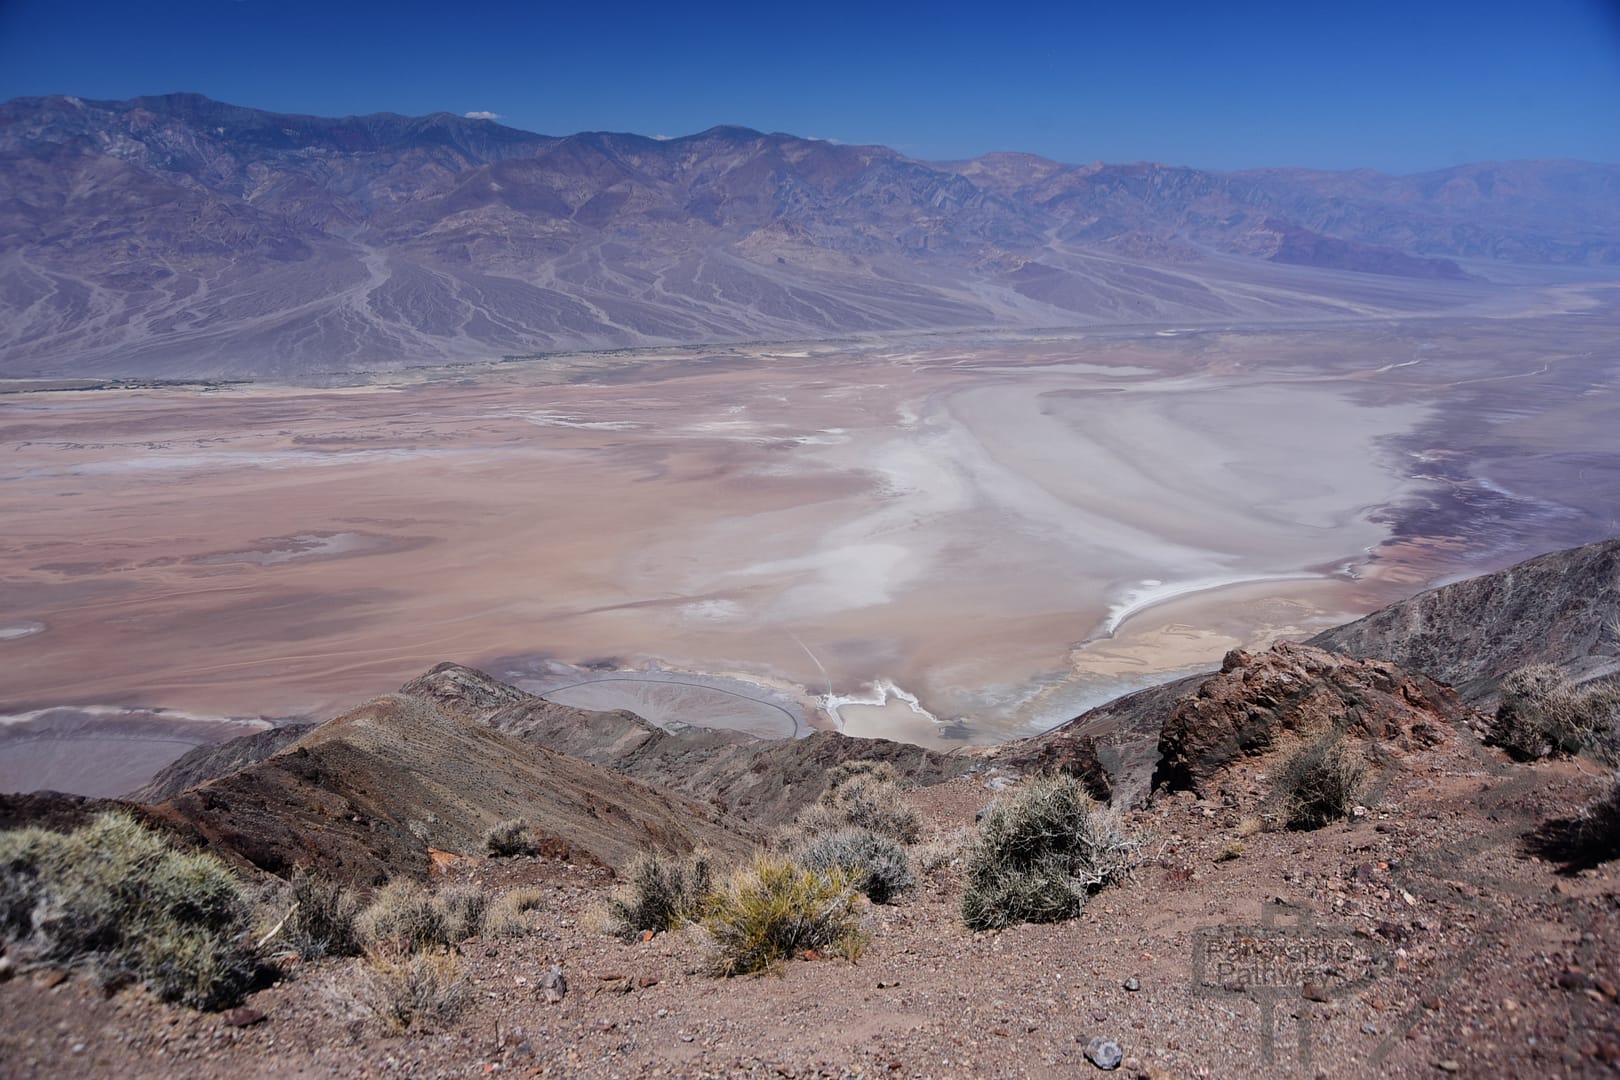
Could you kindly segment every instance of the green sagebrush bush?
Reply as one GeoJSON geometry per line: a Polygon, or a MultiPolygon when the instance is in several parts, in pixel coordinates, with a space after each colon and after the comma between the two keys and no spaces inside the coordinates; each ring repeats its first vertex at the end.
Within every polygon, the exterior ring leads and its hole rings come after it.
{"type": "Polygon", "coordinates": [[[713,900],[703,922],[715,945],[713,966],[716,973],[728,976],[772,969],[796,953],[809,949],[837,952],[854,959],[865,941],[860,929],[856,893],[846,873],[836,869],[824,872],[809,870],[785,858],[765,856],[733,874],[713,900]]]}
{"type": "Polygon", "coordinates": [[[1121,834],[1114,816],[1090,796],[1075,777],[1061,775],[1034,778],[1009,798],[996,802],[986,810],[967,856],[961,914],[971,929],[996,929],[1023,922],[1055,922],[1078,916],[1091,892],[1120,880],[1133,868],[1135,846],[1121,834]]]}
{"type": "Polygon", "coordinates": [[[840,870],[848,874],[855,888],[866,895],[873,903],[885,904],[916,884],[905,848],[893,840],[862,828],[846,828],[805,841],[794,853],[794,860],[807,869],[817,871],[840,870]]]}
{"type": "Polygon", "coordinates": [[[250,987],[258,968],[256,951],[249,935],[251,910],[233,873],[214,855],[176,852],[164,838],[123,813],[107,813],[69,835],[31,829],[0,832],[0,926],[7,941],[42,960],[68,964],[87,962],[105,982],[139,978],[160,998],[207,1010],[232,1005],[250,987]]]}

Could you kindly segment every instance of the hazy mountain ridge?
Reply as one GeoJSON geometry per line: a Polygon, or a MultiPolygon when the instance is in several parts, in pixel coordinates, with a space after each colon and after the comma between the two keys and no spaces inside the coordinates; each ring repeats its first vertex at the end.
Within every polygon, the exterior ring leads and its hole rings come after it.
{"type": "Polygon", "coordinates": [[[1222,175],[1160,165],[1072,166],[1006,153],[942,167],[878,146],[847,146],[726,126],[674,140],[595,132],[554,138],[448,114],[327,118],[273,114],[179,93],[110,103],[55,96],[0,104],[0,375],[103,373],[172,375],[267,374],[374,368],[560,349],[806,336],[940,327],[1317,315],[1360,309],[1364,280],[1322,270],[1448,280],[1433,296],[1375,303],[1454,303],[1470,294],[1451,256],[1590,265],[1620,262],[1620,167],[1517,162],[1407,177],[1277,170],[1222,175]]]}

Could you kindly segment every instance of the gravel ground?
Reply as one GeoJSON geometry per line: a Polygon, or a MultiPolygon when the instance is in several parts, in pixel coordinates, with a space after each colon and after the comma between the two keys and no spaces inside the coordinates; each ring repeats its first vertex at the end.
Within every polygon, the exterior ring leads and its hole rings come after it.
{"type": "MultiPolygon", "coordinates": [[[[1533,855],[1524,837],[1546,820],[1566,816],[1602,784],[1573,763],[1510,767],[1462,738],[1447,748],[1410,757],[1361,817],[1311,833],[1248,832],[1265,782],[1256,762],[1231,770],[1210,802],[1179,795],[1129,818],[1150,840],[1133,881],[1098,894],[1075,922],[973,934],[960,924],[957,868],[935,871],[897,905],[865,909],[871,940],[859,959],[792,960],[780,973],[723,980],[707,975],[705,934],[695,928],[627,945],[602,933],[596,912],[610,883],[608,871],[535,858],[483,863],[453,871],[497,890],[522,883],[546,892],[528,937],[461,945],[470,1002],[449,1030],[388,1035],[367,1008],[366,970],[358,960],[303,963],[247,1002],[268,1018],[250,1026],[155,1003],[136,987],[104,995],[88,978],[25,970],[0,988],[0,1075],[64,1077],[533,1076],[708,1076],[1057,1077],[1099,1072],[1083,1056],[1089,1038],[1116,1040],[1125,1076],[1614,1075],[1620,1071],[1620,889],[1615,861],[1579,870],[1533,855]],[[540,975],[553,960],[562,964],[570,989],[562,1004],[547,1005],[536,992],[540,975]]],[[[963,778],[912,794],[933,833],[961,830],[993,795],[980,778],[963,778]]]]}

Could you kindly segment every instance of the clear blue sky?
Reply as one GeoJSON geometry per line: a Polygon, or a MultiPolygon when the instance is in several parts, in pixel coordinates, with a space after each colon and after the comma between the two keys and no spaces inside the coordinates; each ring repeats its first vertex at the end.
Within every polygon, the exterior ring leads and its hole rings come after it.
{"type": "Polygon", "coordinates": [[[1069,162],[1155,160],[1214,168],[1289,165],[1410,172],[1468,161],[1541,156],[1620,162],[1620,0],[1349,0],[1339,3],[1120,2],[932,4],[846,3],[653,4],[592,2],[373,3],[362,0],[0,0],[0,98],[57,93],[109,99],[184,89],[263,109],[333,115],[372,112],[489,111],[515,127],[552,134],[601,129],[673,136],[725,122],[822,138],[887,144],[919,158],[942,160],[1004,149],[1030,151],[1069,162]]]}

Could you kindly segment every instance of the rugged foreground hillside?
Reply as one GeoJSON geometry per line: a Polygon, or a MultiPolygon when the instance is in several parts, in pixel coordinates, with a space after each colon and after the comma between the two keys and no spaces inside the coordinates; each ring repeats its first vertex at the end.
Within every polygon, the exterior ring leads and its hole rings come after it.
{"type": "Polygon", "coordinates": [[[587,348],[792,338],[940,327],[1315,318],[1453,307],[1485,295],[1456,259],[1608,267],[1620,260],[1620,168],[1565,161],[1479,165],[1410,177],[1275,170],[1222,175],[1152,164],[1072,166],[1011,153],[946,166],[915,161],[881,146],[850,146],[726,127],[668,141],[599,132],[553,138],[450,115],[325,118],[272,114],[183,93],[111,102],[59,96],[0,104],[0,375],[301,376],[587,348]]]}
{"type": "MultiPolygon", "coordinates": [[[[1228,655],[1220,671],[1125,698],[1038,739],[948,756],[834,736],[785,743],[664,733],[627,715],[565,711],[466,668],[448,664],[275,750],[260,739],[236,768],[146,809],[150,819],[252,868],[282,872],[298,861],[368,884],[386,873],[424,877],[436,888],[533,897],[522,917],[459,941],[453,956],[459,1012],[391,1033],[378,1006],[390,960],[277,958],[273,977],[235,1013],[197,1013],[159,1004],[138,986],[102,992],[88,973],[70,978],[16,946],[4,960],[0,1059],[17,1075],[401,1075],[1068,1076],[1114,1062],[1131,1076],[1613,1075],[1620,1067],[1620,795],[1595,760],[1554,756],[1524,763],[1487,743],[1495,721],[1479,709],[1524,647],[1518,633],[1476,627],[1478,671],[1499,672],[1464,694],[1416,669],[1299,643],[1228,655]],[[857,955],[798,951],[773,974],[724,978],[713,973],[714,941],[699,927],[613,937],[602,909],[631,850],[705,843],[723,860],[760,840],[759,824],[826,807],[827,765],[876,757],[902,776],[921,827],[904,845],[918,884],[857,913],[867,941],[857,955]],[[1054,769],[1112,795],[1132,869],[1092,887],[1076,919],[974,931],[964,925],[963,896],[985,886],[976,868],[1005,811],[985,808],[1015,806],[1028,774],[1054,769]],[[508,815],[528,818],[545,841],[541,856],[483,857],[477,826],[508,815]],[[1299,769],[1303,760],[1339,762],[1344,796],[1325,817],[1299,769]],[[567,979],[564,993],[545,973],[555,963],[567,979]],[[636,777],[662,769],[663,789],[636,777]]],[[[1620,645],[1588,632],[1612,619],[1617,541],[1567,552],[1417,597],[1407,611],[1476,613],[1528,579],[1544,602],[1510,609],[1543,630],[1534,658],[1583,674],[1613,662],[1620,645]]],[[[198,778],[208,765],[196,756],[173,774],[198,778]]],[[[267,891],[269,919],[293,914],[267,891]]]]}

